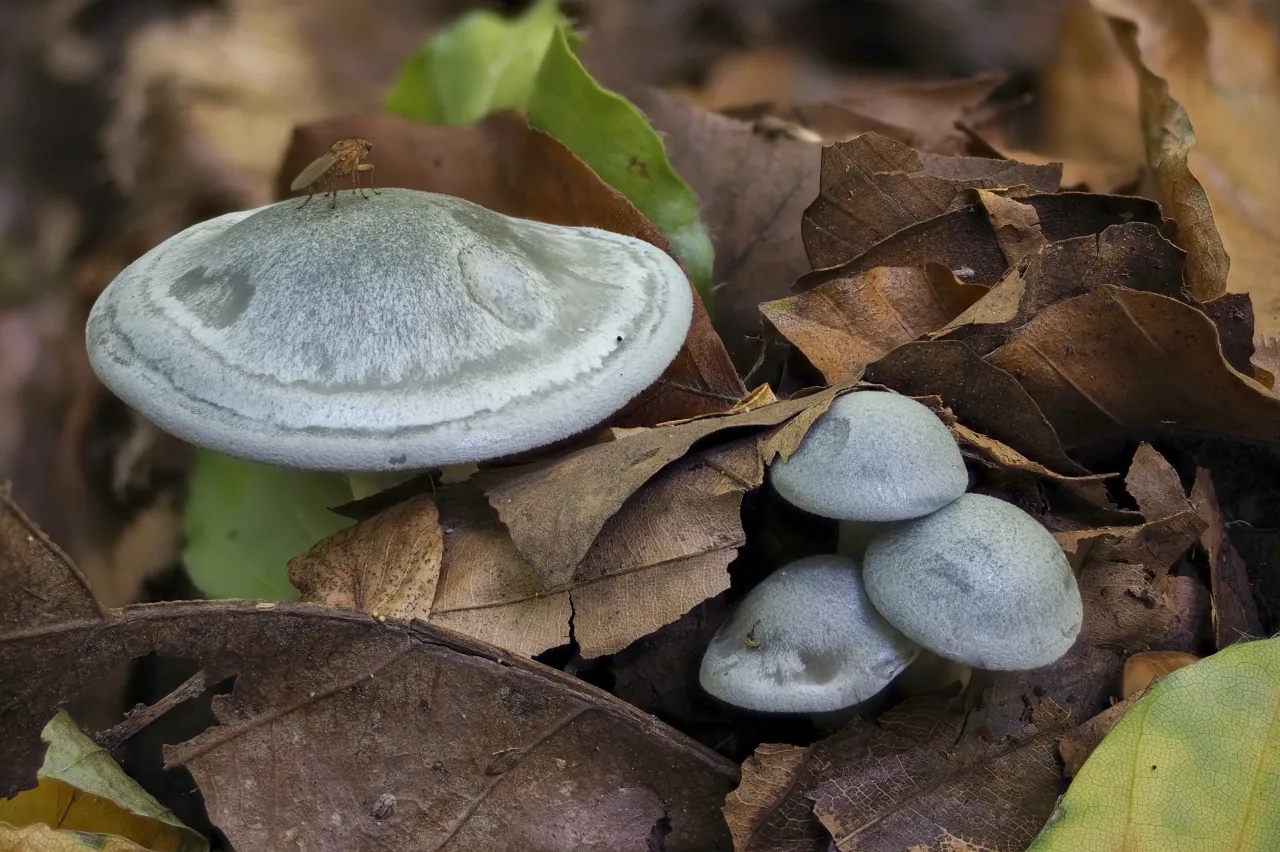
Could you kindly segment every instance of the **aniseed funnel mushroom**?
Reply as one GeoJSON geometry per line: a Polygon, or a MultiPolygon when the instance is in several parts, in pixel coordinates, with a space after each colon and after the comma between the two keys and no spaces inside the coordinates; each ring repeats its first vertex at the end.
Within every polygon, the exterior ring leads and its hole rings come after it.
{"type": "Polygon", "coordinates": [[[929,408],[911,398],[888,392],[864,391],[841,395],[810,429],[789,459],[776,461],[770,468],[770,480],[778,494],[795,506],[813,514],[841,521],[841,554],[859,558],[870,535],[883,529],[881,524],[924,516],[956,500],[968,486],[968,475],[959,449],[949,430],[929,408]]]}
{"type": "Polygon", "coordinates": [[[160,244],[123,271],[101,295],[88,320],[87,339],[92,368],[108,388],[160,427],[192,443],[246,459],[313,470],[356,471],[414,470],[495,458],[554,443],[603,421],[660,376],[682,345],[691,320],[692,298],[684,272],[666,253],[643,241],[597,229],[559,226],[508,217],[454,197],[387,188],[380,195],[299,209],[295,200],[230,214],[193,226],[160,244]]]}
{"type": "Polygon", "coordinates": [[[933,514],[904,522],[874,539],[866,551],[864,577],[867,592],[876,609],[908,637],[938,655],[982,669],[1013,670],[1036,668],[1057,661],[1073,644],[1082,626],[1083,606],[1075,576],[1055,538],[1031,516],[1009,503],[985,495],[966,494],[933,514]]]}
{"type": "Polygon", "coordinates": [[[700,683],[709,694],[737,707],[764,712],[817,713],[842,709],[874,696],[911,662],[920,650],[874,610],[863,588],[858,563],[840,556],[816,556],[797,560],[776,571],[749,592],[712,639],[701,664],[700,683]]]}

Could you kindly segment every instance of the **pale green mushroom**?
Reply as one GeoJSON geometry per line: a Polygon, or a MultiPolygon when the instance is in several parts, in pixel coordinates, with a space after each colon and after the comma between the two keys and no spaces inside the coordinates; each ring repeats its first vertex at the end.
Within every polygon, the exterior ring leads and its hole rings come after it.
{"type": "Polygon", "coordinates": [[[928,407],[908,397],[881,391],[860,391],[839,396],[810,429],[789,459],[776,461],[770,468],[770,480],[776,492],[791,504],[812,514],[840,521],[840,554],[860,559],[869,541],[892,523],[929,514],[957,499],[967,489],[968,477],[963,458],[950,431],[928,407]]]}
{"type": "Polygon", "coordinates": [[[598,425],[661,376],[684,342],[692,314],[691,290],[681,267],[663,251],[641,240],[593,228],[559,226],[508,217],[455,197],[401,189],[387,189],[367,199],[343,194],[335,207],[283,202],[206,221],[175,235],[130,265],[104,291],[88,317],[87,340],[92,367],[107,387],[156,425],[185,440],[223,453],[275,465],[343,472],[410,471],[491,459],[542,447],[598,425]]]}

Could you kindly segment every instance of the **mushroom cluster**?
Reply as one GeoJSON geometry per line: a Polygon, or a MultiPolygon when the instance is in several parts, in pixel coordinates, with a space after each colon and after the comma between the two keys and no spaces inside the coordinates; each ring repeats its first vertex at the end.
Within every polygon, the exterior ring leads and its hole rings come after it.
{"type": "Polygon", "coordinates": [[[387,188],[378,196],[334,198],[336,207],[285,202],[214,218],[174,235],[125,269],[102,293],[88,319],[87,342],[92,369],[110,390],[161,428],[195,445],[267,464],[354,474],[428,469],[521,453],[565,439],[601,422],[661,376],[681,347],[691,322],[692,298],[686,275],[668,254],[641,240],[593,228],[559,226],[508,217],[452,196],[387,188]]]}
{"type": "Polygon", "coordinates": [[[772,465],[769,478],[778,495],[804,511],[840,521],[839,555],[802,559],[777,570],[750,592],[717,632],[703,658],[699,681],[709,694],[744,709],[777,712],[823,712],[847,707],[880,692],[922,649],[969,667],[996,670],[1029,669],[1052,663],[1068,651],[1082,627],[1083,605],[1074,574],[1054,537],[1032,517],[1006,501],[967,492],[968,476],[960,451],[947,427],[925,405],[890,392],[864,391],[843,395],[814,423],[794,454],[772,465]]]}

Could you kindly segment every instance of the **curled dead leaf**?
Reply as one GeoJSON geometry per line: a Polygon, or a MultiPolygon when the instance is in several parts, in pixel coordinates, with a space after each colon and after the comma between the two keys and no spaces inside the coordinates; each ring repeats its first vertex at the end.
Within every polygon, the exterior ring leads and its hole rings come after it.
{"type": "MultiPolygon", "coordinates": [[[[879,266],[918,267],[934,261],[950,269],[966,284],[995,285],[1005,274],[1007,266],[986,213],[979,204],[971,204],[908,226],[881,240],[844,265],[809,273],[796,281],[793,291],[803,292],[840,277],[849,277],[879,266]]],[[[1144,222],[1159,226],[1163,220],[1157,205],[1149,200],[1125,196],[1110,196],[1063,192],[1022,197],[1018,200],[1035,208],[1043,235],[1050,243],[1100,233],[1110,226],[1130,222],[1144,222]]]]}
{"type": "Polygon", "coordinates": [[[922,268],[876,268],[852,276],[835,279],[797,295],[759,305],[762,315],[816,367],[830,384],[859,378],[863,368],[897,347],[943,326],[988,292],[985,288],[961,283],[951,271],[934,263],[922,268]]]}
{"type": "Polygon", "coordinates": [[[806,250],[813,269],[824,269],[844,264],[864,253],[876,243],[906,227],[971,203],[971,190],[1026,185],[1039,194],[1057,192],[1061,171],[1060,164],[1030,166],[1013,161],[971,157],[949,157],[919,153],[910,147],[875,133],[866,133],[847,142],[839,142],[823,149],[820,194],[804,213],[802,224],[806,250]]]}
{"type": "Polygon", "coordinates": [[[1214,323],[1194,307],[1161,295],[1103,285],[1088,294],[1062,301],[1045,309],[1010,336],[1009,341],[986,359],[1015,377],[1035,401],[1067,448],[1113,435],[1173,428],[1204,431],[1269,442],[1280,440],[1280,401],[1255,381],[1235,371],[1223,360],[1214,323]]]}

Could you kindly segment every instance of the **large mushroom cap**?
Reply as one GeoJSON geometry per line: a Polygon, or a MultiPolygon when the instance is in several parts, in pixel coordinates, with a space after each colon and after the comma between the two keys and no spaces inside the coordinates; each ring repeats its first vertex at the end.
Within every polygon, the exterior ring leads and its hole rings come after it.
{"type": "Polygon", "coordinates": [[[561,440],[605,419],[660,376],[683,343],[692,317],[691,291],[681,267],[659,248],[633,238],[591,228],[558,226],[511,218],[456,198],[399,188],[366,199],[343,193],[334,210],[325,202],[300,207],[296,200],[225,215],[189,228],[153,249],[121,273],[95,304],[86,329],[92,367],[111,390],[162,428],[190,442],[249,459],[304,468],[359,471],[431,467],[516,453],[561,440]]]}
{"type": "Polygon", "coordinates": [[[1032,517],[1009,503],[985,495],[967,494],[933,514],[903,523],[873,540],[866,551],[864,579],[869,596],[879,612],[910,638],[937,654],[978,668],[1000,670],[1032,669],[1055,661],[1070,649],[1082,625],[1083,605],[1075,577],[1056,539],[1032,517]]]}
{"type": "Polygon", "coordinates": [[[797,450],[788,459],[776,461],[770,468],[770,479],[776,491],[790,503],[815,515],[849,521],[886,522],[918,517],[937,510],[961,496],[969,482],[961,453],[946,426],[924,405],[908,397],[886,392],[862,391],[841,395],[808,431],[797,450]]]}
{"type": "Polygon", "coordinates": [[[713,638],[702,660],[699,683],[712,695],[740,708],[769,712],[827,712],[847,707],[874,696],[913,660],[920,650],[874,610],[863,588],[857,562],[838,556],[816,556],[797,560],[776,571],[751,590],[713,638]]]}

